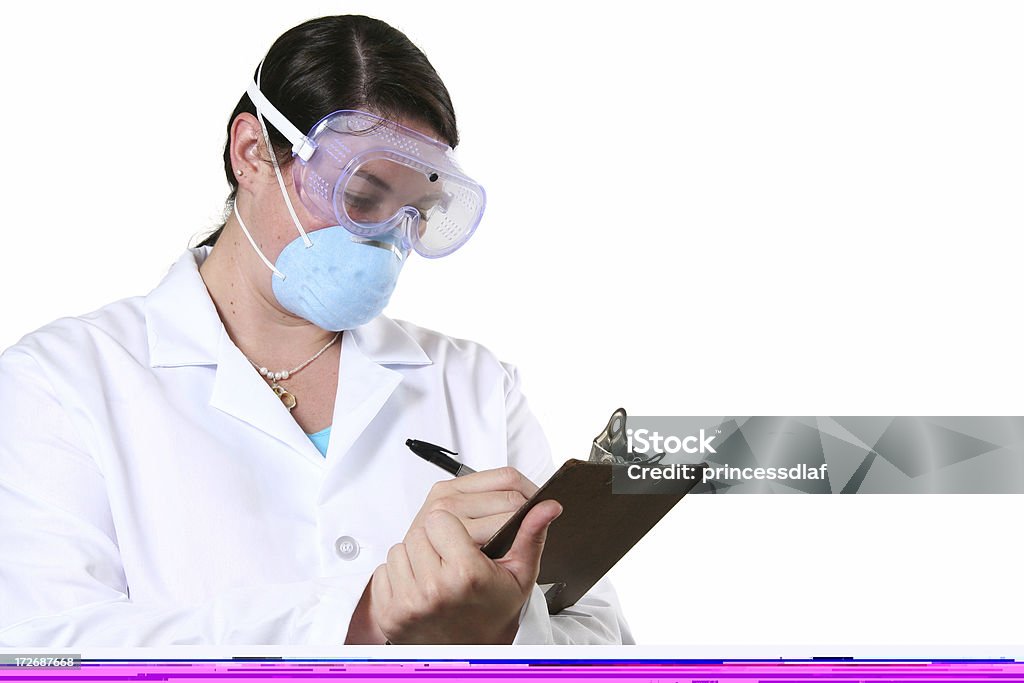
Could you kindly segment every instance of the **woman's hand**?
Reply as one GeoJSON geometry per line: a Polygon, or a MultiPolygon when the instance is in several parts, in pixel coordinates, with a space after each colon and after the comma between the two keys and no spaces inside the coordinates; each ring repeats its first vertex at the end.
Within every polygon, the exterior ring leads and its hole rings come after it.
{"type": "MultiPolygon", "coordinates": [[[[515,562],[512,553],[496,562],[490,560],[477,550],[536,492],[537,486],[513,467],[503,467],[438,482],[433,486],[400,545],[393,547],[388,556],[388,565],[381,565],[367,586],[353,615],[347,643],[384,643],[384,637],[376,621],[378,614],[386,612],[386,617],[402,619],[391,597],[394,592],[390,588],[386,591],[389,597],[386,609],[375,602],[376,594],[370,587],[376,582],[379,593],[382,580],[377,576],[389,565],[394,564],[394,572],[411,563],[408,559],[409,547],[424,551],[424,555],[438,555],[438,550],[428,551],[427,547],[433,548],[426,530],[428,520],[435,515],[442,526],[456,520],[464,528],[459,537],[463,542],[467,539],[479,560],[501,566],[508,563],[508,556],[513,558],[511,565],[518,572],[524,571],[515,562]]],[[[518,600],[513,622],[509,622],[510,635],[503,633],[493,641],[479,640],[482,632],[471,633],[469,642],[510,642],[518,627],[518,613],[529,591],[518,600]]],[[[493,623],[494,610],[489,610],[488,622],[493,623]]],[[[535,572],[527,585],[531,588],[536,578],[535,572]]],[[[476,562],[475,568],[480,571],[485,565],[476,562]]],[[[481,577],[465,577],[474,581],[481,577]]],[[[446,642],[442,639],[433,642],[446,642]]]]}
{"type": "Polygon", "coordinates": [[[503,467],[438,482],[434,485],[412,523],[403,541],[408,544],[414,531],[424,528],[426,519],[435,511],[445,511],[460,520],[477,547],[481,547],[537,490],[537,486],[513,467],[503,467]]]}
{"type": "Polygon", "coordinates": [[[492,560],[480,551],[479,544],[459,517],[443,509],[435,509],[427,513],[421,525],[413,525],[404,542],[391,547],[385,564],[378,567],[371,580],[369,608],[373,622],[391,642],[401,644],[507,644],[512,642],[518,629],[519,614],[536,581],[549,524],[561,513],[562,507],[555,501],[545,501],[535,506],[525,517],[511,548],[503,558],[492,560]]]}

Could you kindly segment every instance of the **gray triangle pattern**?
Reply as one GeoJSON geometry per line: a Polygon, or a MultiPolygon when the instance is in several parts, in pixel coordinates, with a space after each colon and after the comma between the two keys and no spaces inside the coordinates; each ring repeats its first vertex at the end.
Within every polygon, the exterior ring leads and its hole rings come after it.
{"type": "Polygon", "coordinates": [[[821,432],[821,441],[825,460],[828,465],[829,480],[831,484],[831,492],[836,493],[843,491],[870,452],[869,448],[856,445],[827,433],[821,432]]]}
{"type": "Polygon", "coordinates": [[[931,423],[927,418],[915,417],[897,417],[889,426],[875,444],[874,449],[883,458],[889,461],[908,477],[918,477],[950,465],[996,449],[996,445],[948,429],[931,423]]]}
{"type": "Polygon", "coordinates": [[[894,418],[890,417],[862,416],[841,416],[832,418],[832,420],[850,432],[863,444],[873,446],[883,434],[894,418]]]}

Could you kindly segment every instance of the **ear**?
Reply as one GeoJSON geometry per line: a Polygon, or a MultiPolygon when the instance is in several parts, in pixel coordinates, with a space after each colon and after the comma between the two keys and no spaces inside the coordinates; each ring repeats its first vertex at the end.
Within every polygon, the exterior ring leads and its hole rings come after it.
{"type": "Polygon", "coordinates": [[[235,177],[240,186],[248,179],[257,179],[264,173],[269,172],[272,177],[273,172],[270,166],[265,141],[259,120],[252,114],[243,112],[233,120],[230,130],[230,158],[235,177]]]}

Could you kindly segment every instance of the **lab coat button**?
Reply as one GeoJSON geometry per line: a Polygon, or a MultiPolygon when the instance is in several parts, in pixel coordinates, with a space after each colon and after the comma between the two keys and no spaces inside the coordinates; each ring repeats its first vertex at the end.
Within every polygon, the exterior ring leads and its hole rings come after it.
{"type": "Polygon", "coordinates": [[[358,542],[353,538],[349,536],[342,536],[337,539],[335,543],[335,549],[339,557],[344,560],[353,560],[358,556],[360,548],[358,542]]]}

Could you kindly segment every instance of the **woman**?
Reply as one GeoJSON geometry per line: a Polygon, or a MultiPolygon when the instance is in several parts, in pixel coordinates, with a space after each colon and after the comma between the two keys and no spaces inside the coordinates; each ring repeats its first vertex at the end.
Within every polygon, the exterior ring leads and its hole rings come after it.
{"type": "Polygon", "coordinates": [[[554,469],[546,442],[519,389],[518,375],[484,348],[381,316],[406,257],[442,257],[467,241],[483,213],[484,192],[455,165],[449,150],[459,141],[448,91],[422,53],[400,32],[372,18],[345,16],[313,19],[276,40],[229,120],[224,166],[231,189],[227,222],[199,248],[187,250],[153,292],[43,327],[0,355],[0,560],[0,645],[101,646],[220,643],[253,644],[428,643],[631,643],[611,588],[602,582],[568,613],[549,616],[535,581],[547,527],[561,511],[555,501],[535,506],[507,556],[492,562],[478,548],[554,469]],[[477,473],[452,480],[405,449],[409,437],[453,447],[477,473]]]}

